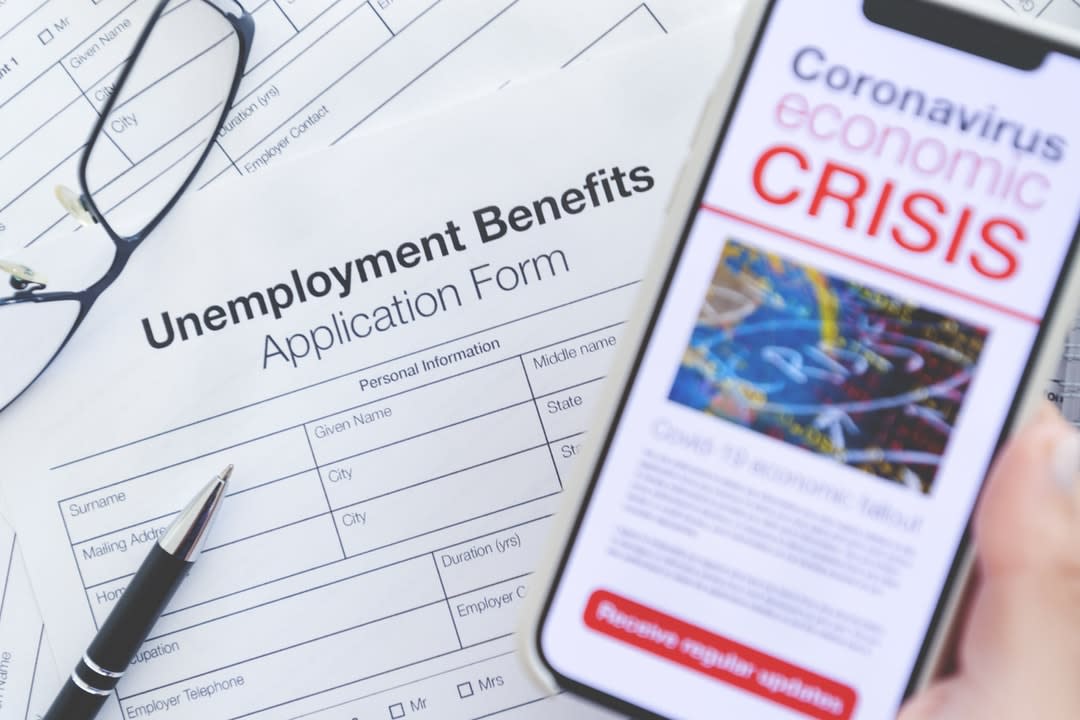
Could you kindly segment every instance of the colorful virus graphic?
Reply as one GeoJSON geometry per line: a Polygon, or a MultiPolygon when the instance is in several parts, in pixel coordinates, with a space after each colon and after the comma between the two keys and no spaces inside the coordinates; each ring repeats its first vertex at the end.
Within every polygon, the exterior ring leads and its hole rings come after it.
{"type": "Polygon", "coordinates": [[[672,401],[740,424],[755,431],[828,457],[863,471],[929,493],[987,335],[985,330],[884,293],[731,240],[727,241],[669,395],[672,401]]]}

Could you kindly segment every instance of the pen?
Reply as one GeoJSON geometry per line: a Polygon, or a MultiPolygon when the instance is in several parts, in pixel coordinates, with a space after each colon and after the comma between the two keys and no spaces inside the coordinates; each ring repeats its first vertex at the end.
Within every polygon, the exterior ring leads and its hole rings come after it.
{"type": "Polygon", "coordinates": [[[234,466],[229,465],[217,476],[185,507],[150,551],[42,720],[88,720],[94,717],[117,684],[139,648],[201,552],[208,530],[223,497],[234,466]]]}

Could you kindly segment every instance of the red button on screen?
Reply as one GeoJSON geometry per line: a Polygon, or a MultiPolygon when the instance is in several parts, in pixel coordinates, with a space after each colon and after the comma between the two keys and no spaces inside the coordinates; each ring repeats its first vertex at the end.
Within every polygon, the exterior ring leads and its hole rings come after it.
{"type": "Polygon", "coordinates": [[[593,592],[586,609],[584,619],[587,626],[594,630],[734,686],[810,717],[822,720],[846,720],[851,717],[857,702],[854,689],[809,671],[606,591],[593,592]]]}

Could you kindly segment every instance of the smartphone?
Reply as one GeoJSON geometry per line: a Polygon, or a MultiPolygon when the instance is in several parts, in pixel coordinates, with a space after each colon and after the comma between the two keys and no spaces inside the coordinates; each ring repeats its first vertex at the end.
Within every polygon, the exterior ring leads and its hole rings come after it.
{"type": "Polygon", "coordinates": [[[1070,31],[1038,28],[988,12],[923,0],[751,1],[738,31],[733,66],[707,110],[670,211],[667,243],[643,289],[640,317],[609,386],[607,409],[580,469],[578,496],[563,518],[565,541],[551,563],[550,580],[526,635],[528,661],[547,683],[639,718],[892,719],[903,700],[932,674],[970,564],[969,522],[994,454],[1013,426],[1039,401],[1077,307],[1076,254],[1080,198],[1080,52],[1070,31]]]}

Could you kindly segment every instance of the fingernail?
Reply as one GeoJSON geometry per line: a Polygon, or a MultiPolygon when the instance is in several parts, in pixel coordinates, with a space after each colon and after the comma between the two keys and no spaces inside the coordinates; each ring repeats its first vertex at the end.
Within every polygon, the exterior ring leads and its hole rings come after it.
{"type": "Polygon", "coordinates": [[[1080,433],[1075,428],[1063,426],[1058,432],[1054,442],[1052,462],[1052,467],[1055,479],[1062,488],[1071,493],[1076,491],[1077,477],[1080,472],[1080,433]]]}

